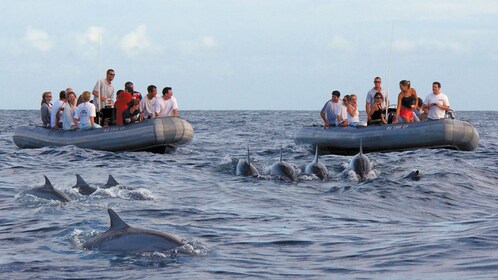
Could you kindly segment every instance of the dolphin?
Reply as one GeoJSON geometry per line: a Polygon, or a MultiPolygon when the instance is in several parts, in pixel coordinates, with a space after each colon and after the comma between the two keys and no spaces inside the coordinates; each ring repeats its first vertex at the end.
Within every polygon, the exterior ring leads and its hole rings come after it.
{"type": "Polygon", "coordinates": [[[72,201],[70,197],[64,193],[54,188],[48,178],[44,175],[45,180],[45,184],[43,186],[37,187],[24,191],[23,194],[28,194],[41,198],[49,200],[55,200],[63,202],[67,202],[72,201]]]}
{"type": "Polygon", "coordinates": [[[316,147],[315,156],[314,160],[305,167],[305,174],[310,175],[315,175],[322,180],[325,181],[328,179],[328,172],[327,168],[323,164],[318,161],[318,148],[319,150],[318,144],[316,147]]]}
{"type": "Polygon", "coordinates": [[[270,168],[270,175],[277,176],[278,176],[285,179],[285,178],[293,182],[297,181],[298,177],[293,167],[288,163],[283,161],[282,158],[282,149],[283,151],[282,147],[280,153],[280,158],[279,162],[274,163],[270,168]]]}
{"type": "Polygon", "coordinates": [[[95,192],[97,189],[94,187],[89,186],[82,177],[78,174],[76,174],[77,181],[75,185],[71,188],[77,188],[79,193],[83,195],[89,195],[95,192]]]}
{"type": "Polygon", "coordinates": [[[414,170],[416,171],[412,171],[403,178],[408,178],[413,180],[415,181],[419,181],[421,179],[422,175],[419,171],[420,170],[414,170]]]}
{"type": "Polygon", "coordinates": [[[359,153],[354,156],[351,160],[350,167],[360,178],[361,180],[365,180],[367,177],[372,168],[369,160],[367,156],[363,154],[362,147],[362,142],[360,139],[360,149],[359,153]]]}
{"type": "Polygon", "coordinates": [[[112,175],[109,175],[108,180],[101,188],[106,189],[120,185],[114,178],[112,175]]]}
{"type": "Polygon", "coordinates": [[[251,162],[249,147],[247,147],[247,155],[245,159],[239,159],[236,169],[236,175],[247,176],[259,177],[259,172],[251,162]]]}
{"type": "Polygon", "coordinates": [[[141,229],[129,226],[111,209],[107,209],[110,217],[110,227],[106,232],[101,233],[85,242],[82,247],[89,250],[111,251],[140,253],[145,252],[167,251],[186,244],[179,239],[179,238],[173,235],[152,230],[141,229]]]}

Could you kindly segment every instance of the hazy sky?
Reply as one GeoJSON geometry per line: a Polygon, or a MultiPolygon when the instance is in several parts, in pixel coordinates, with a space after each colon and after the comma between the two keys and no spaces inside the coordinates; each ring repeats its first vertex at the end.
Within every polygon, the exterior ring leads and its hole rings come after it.
{"type": "Polygon", "coordinates": [[[397,98],[399,80],[408,79],[423,99],[430,93],[433,80],[441,82],[443,92],[449,96],[451,107],[456,110],[498,110],[496,82],[498,78],[498,0],[443,1],[430,0],[402,1],[291,1],[259,1],[255,0],[217,1],[115,0],[95,1],[18,0],[2,2],[0,13],[0,56],[2,109],[39,109],[42,91],[57,92],[70,86],[79,94],[85,90],[91,90],[99,77],[104,78],[106,69],[112,68],[116,71],[115,88],[122,88],[126,81],[133,81],[136,89],[145,95],[148,84],[155,84],[160,91],[164,86],[172,86],[181,110],[319,110],[335,88],[343,94],[357,93],[362,110],[366,93],[373,85],[373,78],[378,75],[383,78],[383,87],[389,89],[390,97],[397,98]]]}

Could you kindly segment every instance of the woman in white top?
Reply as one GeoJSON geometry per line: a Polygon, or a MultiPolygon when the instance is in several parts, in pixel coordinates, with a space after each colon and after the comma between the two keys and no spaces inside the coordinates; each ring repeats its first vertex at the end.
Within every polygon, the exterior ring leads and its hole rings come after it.
{"type": "Polygon", "coordinates": [[[348,119],[348,125],[354,127],[358,126],[359,124],[359,113],[357,101],[357,95],[353,94],[349,96],[349,98],[347,107],[348,119]]]}
{"type": "Polygon", "coordinates": [[[95,105],[89,102],[90,100],[90,92],[86,91],[82,93],[83,102],[77,106],[74,117],[74,121],[77,126],[81,129],[87,129],[100,128],[102,127],[94,122],[94,118],[96,115],[95,105]]]}

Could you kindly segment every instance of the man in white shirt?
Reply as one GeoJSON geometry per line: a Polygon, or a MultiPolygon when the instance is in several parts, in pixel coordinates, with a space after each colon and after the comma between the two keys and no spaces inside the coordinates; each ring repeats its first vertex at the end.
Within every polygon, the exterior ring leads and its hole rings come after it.
{"type": "Polygon", "coordinates": [[[103,107],[104,109],[107,104],[111,105],[113,101],[114,95],[114,86],[111,84],[115,76],[115,73],[113,69],[108,69],[106,73],[106,79],[104,79],[97,81],[92,93],[94,97],[93,102],[96,107],[97,111],[100,111],[103,107]],[[99,92],[100,87],[100,103],[98,102],[99,92]]]}
{"type": "Polygon", "coordinates": [[[154,108],[154,104],[156,100],[157,91],[157,87],[153,85],[149,85],[147,88],[147,94],[140,102],[139,108],[142,120],[154,118],[155,116],[154,108]]]}
{"type": "Polygon", "coordinates": [[[160,98],[156,98],[156,102],[154,104],[154,108],[155,116],[157,117],[161,117],[172,116],[177,117],[178,115],[178,107],[176,99],[171,95],[173,95],[172,88],[170,87],[165,87],[162,91],[163,96],[160,98]]]}
{"type": "Polygon", "coordinates": [[[340,92],[336,90],[335,89],[332,93],[332,99],[327,101],[323,107],[320,113],[320,115],[324,122],[324,126],[326,127],[333,126],[338,126],[341,121],[342,106],[339,102],[340,92]]]}
{"type": "Polygon", "coordinates": [[[433,93],[429,94],[426,98],[424,102],[423,108],[428,109],[428,120],[436,120],[440,119],[445,118],[445,114],[448,109],[449,111],[450,106],[448,98],[445,94],[440,91],[441,84],[437,81],[432,84],[433,93]]]}
{"type": "Polygon", "coordinates": [[[65,91],[61,91],[59,94],[59,99],[53,103],[53,106],[51,110],[51,127],[54,128],[61,128],[62,126],[62,114],[59,114],[59,117],[60,123],[56,123],[57,115],[60,111],[59,109],[63,106],[66,100],[66,93],[65,91]]]}

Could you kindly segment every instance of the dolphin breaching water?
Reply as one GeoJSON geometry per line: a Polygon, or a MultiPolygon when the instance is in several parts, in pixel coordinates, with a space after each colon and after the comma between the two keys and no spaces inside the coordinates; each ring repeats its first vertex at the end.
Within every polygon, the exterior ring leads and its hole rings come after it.
{"type": "Polygon", "coordinates": [[[78,174],[76,174],[77,181],[75,185],[71,188],[77,188],[79,193],[83,195],[89,195],[93,193],[97,190],[97,188],[89,186],[83,178],[78,174]]]}
{"type": "Polygon", "coordinates": [[[274,163],[270,168],[270,175],[274,176],[278,176],[282,178],[283,179],[287,179],[295,183],[298,179],[298,177],[294,168],[288,163],[283,161],[282,158],[282,151],[283,149],[281,147],[280,154],[280,158],[279,162],[274,163]]]}
{"type": "Polygon", "coordinates": [[[250,151],[248,146],[247,149],[247,154],[246,158],[242,159],[239,159],[238,162],[236,169],[236,175],[243,176],[248,176],[259,177],[259,172],[251,162],[250,151]]]}
{"type": "Polygon", "coordinates": [[[314,160],[305,167],[305,174],[310,175],[315,175],[322,180],[325,181],[328,179],[328,171],[326,167],[322,163],[318,161],[318,152],[319,148],[317,144],[315,151],[315,156],[314,160]]]}
{"type": "Polygon", "coordinates": [[[44,175],[45,180],[45,184],[42,186],[33,188],[23,192],[23,194],[28,194],[41,198],[49,200],[54,200],[63,202],[67,202],[72,201],[70,197],[64,193],[54,188],[49,179],[45,176],[44,175]]]}
{"type": "Polygon", "coordinates": [[[365,180],[372,169],[371,164],[367,156],[363,154],[362,147],[362,142],[360,139],[360,150],[358,154],[357,154],[351,159],[350,168],[359,176],[360,180],[365,180]]]}
{"type": "Polygon", "coordinates": [[[85,242],[83,248],[91,250],[109,251],[134,253],[151,252],[161,252],[166,251],[185,245],[180,238],[168,233],[163,233],[156,231],[143,229],[132,227],[125,223],[112,209],[107,209],[110,217],[110,227],[106,232],[101,233],[85,242]]]}

